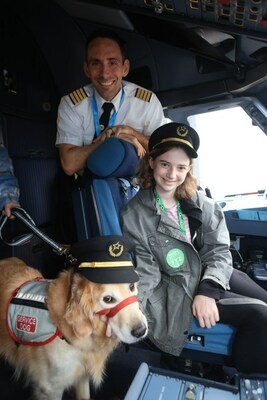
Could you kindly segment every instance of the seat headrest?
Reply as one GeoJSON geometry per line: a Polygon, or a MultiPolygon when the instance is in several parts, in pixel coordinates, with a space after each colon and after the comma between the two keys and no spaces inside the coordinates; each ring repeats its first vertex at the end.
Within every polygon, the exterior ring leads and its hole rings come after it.
{"type": "Polygon", "coordinates": [[[94,176],[102,178],[115,177],[131,176],[135,176],[137,167],[139,160],[134,146],[130,143],[122,139],[112,137],[107,139],[99,145],[99,147],[90,154],[87,160],[87,168],[94,176]]]}

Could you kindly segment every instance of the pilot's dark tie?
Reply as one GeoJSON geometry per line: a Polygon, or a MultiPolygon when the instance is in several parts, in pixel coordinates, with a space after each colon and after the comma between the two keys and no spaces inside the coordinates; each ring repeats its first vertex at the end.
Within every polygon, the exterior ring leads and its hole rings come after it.
{"type": "Polygon", "coordinates": [[[105,102],[102,107],[103,111],[102,115],[101,116],[99,121],[100,127],[100,131],[102,132],[108,125],[112,108],[113,108],[113,103],[109,102],[105,102]]]}

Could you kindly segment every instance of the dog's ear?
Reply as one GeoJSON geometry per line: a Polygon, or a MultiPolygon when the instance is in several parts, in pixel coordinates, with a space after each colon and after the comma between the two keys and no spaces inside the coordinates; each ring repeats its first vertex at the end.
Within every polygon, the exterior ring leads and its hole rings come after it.
{"type": "Polygon", "coordinates": [[[91,335],[93,330],[92,322],[93,318],[93,312],[91,311],[93,308],[90,286],[90,282],[78,274],[74,274],[73,279],[71,286],[71,290],[70,299],[67,306],[66,312],[64,316],[65,321],[71,326],[76,336],[81,337],[86,337],[91,335]]]}

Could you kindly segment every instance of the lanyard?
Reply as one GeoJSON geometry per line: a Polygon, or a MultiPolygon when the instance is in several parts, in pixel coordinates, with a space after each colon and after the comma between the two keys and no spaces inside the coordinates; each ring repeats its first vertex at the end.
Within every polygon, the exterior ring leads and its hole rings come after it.
{"type": "MultiPolygon", "coordinates": [[[[101,131],[99,121],[99,117],[96,99],[95,96],[95,91],[93,94],[92,105],[93,111],[94,121],[96,136],[98,137],[101,133],[101,131]]],[[[122,84],[122,89],[120,101],[118,111],[114,111],[109,121],[108,126],[109,127],[114,125],[118,112],[123,102],[125,94],[124,91],[123,85],[122,84]]]]}
{"type": "MultiPolygon", "coordinates": [[[[186,235],[186,230],[183,216],[179,200],[177,200],[177,214],[179,222],[180,229],[182,233],[186,235]]],[[[156,201],[158,204],[161,210],[167,214],[167,211],[160,196],[159,195],[156,190],[154,190],[154,194],[156,201]]]]}

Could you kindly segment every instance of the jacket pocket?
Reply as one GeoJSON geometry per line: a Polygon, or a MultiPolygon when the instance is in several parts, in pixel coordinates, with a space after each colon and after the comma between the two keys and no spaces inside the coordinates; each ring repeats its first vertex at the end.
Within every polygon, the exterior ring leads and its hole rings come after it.
{"type": "Polygon", "coordinates": [[[178,342],[184,337],[184,330],[188,325],[191,318],[191,301],[184,290],[182,282],[180,284],[174,283],[167,279],[163,279],[160,284],[147,301],[147,305],[146,309],[149,321],[149,329],[155,340],[165,344],[169,340],[174,340],[178,342]]]}

